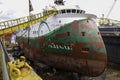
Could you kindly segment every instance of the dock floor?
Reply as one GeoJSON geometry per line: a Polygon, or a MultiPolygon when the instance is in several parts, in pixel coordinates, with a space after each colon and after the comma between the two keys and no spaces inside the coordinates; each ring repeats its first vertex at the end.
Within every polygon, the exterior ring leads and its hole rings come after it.
{"type": "Polygon", "coordinates": [[[112,64],[108,65],[104,73],[101,75],[97,77],[92,77],[80,76],[82,77],[78,76],[77,77],[80,79],[74,79],[76,78],[76,75],[74,75],[70,72],[60,70],[56,70],[56,71],[55,75],[53,71],[52,73],[50,70],[43,71],[45,72],[41,71],[39,72],[41,73],[37,73],[44,79],[42,80],[120,80],[120,65],[113,64],[111,65],[112,64]]]}

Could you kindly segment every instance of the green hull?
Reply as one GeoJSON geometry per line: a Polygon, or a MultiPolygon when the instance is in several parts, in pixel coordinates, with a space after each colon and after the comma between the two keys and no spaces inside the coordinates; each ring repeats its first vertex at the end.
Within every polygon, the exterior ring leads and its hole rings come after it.
{"type": "Polygon", "coordinates": [[[97,76],[101,74],[105,69],[107,61],[107,56],[105,47],[101,35],[96,26],[95,22],[90,19],[82,19],[84,20],[74,21],[71,23],[65,25],[55,30],[50,32],[47,34],[46,35],[32,38],[28,38],[30,39],[23,37],[17,37],[17,41],[20,45],[26,54],[25,53],[26,57],[27,57],[36,63],[38,62],[42,62],[51,66],[52,66],[70,71],[77,72],[84,75],[93,76],[97,76]]]}

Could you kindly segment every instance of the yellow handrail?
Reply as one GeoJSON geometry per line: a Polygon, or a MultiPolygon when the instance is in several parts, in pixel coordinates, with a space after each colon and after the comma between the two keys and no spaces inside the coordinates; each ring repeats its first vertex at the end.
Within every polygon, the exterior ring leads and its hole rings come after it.
{"type": "Polygon", "coordinates": [[[2,35],[6,33],[12,32],[16,30],[18,30],[24,28],[30,27],[30,25],[32,25],[45,19],[52,16],[56,15],[58,12],[55,10],[51,10],[53,11],[46,11],[46,15],[45,13],[43,14],[41,13],[33,15],[20,18],[6,21],[0,22],[0,35],[2,35]]]}

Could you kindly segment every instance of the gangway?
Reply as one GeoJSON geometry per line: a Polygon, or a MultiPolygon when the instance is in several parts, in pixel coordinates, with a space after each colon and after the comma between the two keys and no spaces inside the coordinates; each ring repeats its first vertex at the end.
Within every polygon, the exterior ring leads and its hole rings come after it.
{"type": "Polygon", "coordinates": [[[6,33],[12,32],[16,30],[18,30],[24,28],[30,27],[30,25],[32,25],[45,19],[55,15],[58,13],[57,10],[53,10],[55,9],[47,11],[46,11],[42,13],[40,13],[33,15],[24,17],[11,20],[0,22],[0,35],[2,35],[6,33]]]}

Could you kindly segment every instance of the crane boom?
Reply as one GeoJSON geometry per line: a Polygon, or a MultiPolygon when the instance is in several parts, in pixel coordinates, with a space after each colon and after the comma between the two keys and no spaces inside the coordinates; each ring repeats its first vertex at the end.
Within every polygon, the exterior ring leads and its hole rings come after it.
{"type": "Polygon", "coordinates": [[[108,18],[114,7],[117,1],[118,0],[114,0],[114,1],[111,8],[110,9],[106,17],[107,18],[108,18]]]}

